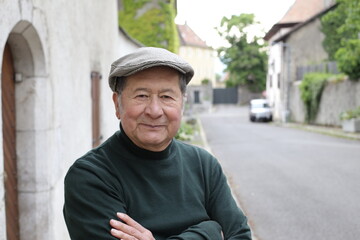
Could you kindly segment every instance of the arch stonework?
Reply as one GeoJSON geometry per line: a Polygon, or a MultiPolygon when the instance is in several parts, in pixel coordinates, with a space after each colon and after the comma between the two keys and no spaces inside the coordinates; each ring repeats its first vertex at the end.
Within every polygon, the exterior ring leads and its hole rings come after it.
{"type": "MultiPolygon", "coordinates": [[[[51,165],[53,164],[52,151],[53,146],[50,144],[52,140],[54,126],[51,120],[52,116],[53,103],[52,88],[48,77],[43,44],[36,29],[33,24],[27,21],[19,21],[13,28],[8,36],[7,42],[10,46],[13,56],[13,62],[15,73],[16,125],[16,153],[18,173],[18,191],[19,205],[20,239],[34,240],[47,239],[51,239],[52,212],[51,201],[52,178],[51,165]]],[[[3,166],[2,154],[0,154],[0,165],[3,166]]],[[[5,206],[2,201],[0,205],[5,206]]],[[[0,219],[0,223],[5,221],[0,219]]],[[[2,213],[0,218],[3,218],[2,213]]]]}

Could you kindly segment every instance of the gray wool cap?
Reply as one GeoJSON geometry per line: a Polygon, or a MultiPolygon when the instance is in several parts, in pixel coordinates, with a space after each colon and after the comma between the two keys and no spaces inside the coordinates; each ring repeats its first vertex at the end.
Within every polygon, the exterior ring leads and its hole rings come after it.
{"type": "Polygon", "coordinates": [[[114,90],[115,92],[116,80],[119,77],[124,77],[129,76],[137,72],[144,70],[148,68],[159,66],[167,66],[173,68],[177,70],[181,73],[185,75],[187,84],[189,83],[194,74],[194,71],[190,64],[177,55],[165,49],[152,47],[142,47],[133,52],[129,54],[124,56],[112,63],[110,72],[109,77],[109,85],[113,92],[114,90]]]}

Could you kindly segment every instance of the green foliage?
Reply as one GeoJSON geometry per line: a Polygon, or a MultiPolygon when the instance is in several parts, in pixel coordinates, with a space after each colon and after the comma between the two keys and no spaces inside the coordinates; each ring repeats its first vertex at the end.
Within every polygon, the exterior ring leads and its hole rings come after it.
{"type": "Polygon", "coordinates": [[[343,120],[348,120],[358,118],[360,118],[360,106],[357,107],[357,108],[346,111],[342,113],[341,112],[340,119],[343,120]]]}
{"type": "Polygon", "coordinates": [[[347,74],[350,78],[350,79],[357,80],[360,78],[360,39],[351,39],[344,43],[343,42],[343,47],[339,48],[335,55],[336,60],[337,58],[338,64],[338,68],[343,72],[347,74]]]}
{"type": "Polygon", "coordinates": [[[340,71],[348,75],[352,79],[357,81],[360,77],[360,25],[360,0],[337,0],[338,4],[336,8],[325,15],[321,20],[322,30],[325,35],[325,38],[323,44],[324,48],[327,52],[330,60],[336,60],[340,71]]]}
{"type": "Polygon", "coordinates": [[[225,85],[229,87],[236,86],[245,86],[255,93],[265,89],[266,82],[267,60],[267,54],[262,50],[264,46],[261,42],[261,38],[256,36],[251,39],[248,33],[249,28],[259,23],[254,21],[254,14],[242,14],[238,16],[233,15],[231,18],[224,17],[221,22],[220,28],[217,28],[219,35],[224,38],[229,43],[229,47],[222,47],[218,49],[218,53],[222,62],[226,65],[225,71],[230,73],[230,76],[225,85]]]}
{"type": "Polygon", "coordinates": [[[173,52],[177,52],[179,47],[179,39],[176,26],[174,21],[175,17],[175,5],[174,0],[159,2],[158,6],[155,6],[143,12],[139,11],[144,9],[147,3],[152,2],[149,0],[122,0],[123,6],[119,13],[119,23],[121,27],[125,29],[128,34],[146,46],[149,46],[165,48],[173,52]]]}
{"type": "Polygon", "coordinates": [[[341,40],[344,36],[341,35],[337,32],[340,27],[344,24],[345,20],[343,11],[342,7],[335,10],[337,11],[331,11],[325,15],[321,18],[321,29],[325,36],[325,38],[323,42],[323,46],[328,55],[329,60],[334,61],[335,59],[335,55],[336,51],[340,48],[341,40]]]}
{"type": "Polygon", "coordinates": [[[206,78],[202,80],[201,83],[203,85],[205,85],[210,84],[210,80],[206,78]]]}
{"type": "Polygon", "coordinates": [[[323,90],[327,82],[335,83],[344,80],[344,74],[339,74],[335,75],[327,73],[314,73],[308,73],[304,75],[304,78],[300,85],[301,98],[305,106],[306,110],[306,122],[310,123],[314,121],[316,117],[320,103],[323,90]]]}
{"type": "Polygon", "coordinates": [[[189,141],[193,138],[194,132],[194,125],[186,122],[181,122],[180,128],[179,129],[175,137],[177,139],[183,141],[189,141]]]}
{"type": "Polygon", "coordinates": [[[306,122],[310,123],[314,121],[316,117],[321,98],[322,92],[326,83],[327,79],[329,79],[332,75],[325,73],[308,73],[304,75],[304,78],[300,85],[301,98],[305,106],[306,110],[306,122]]]}
{"type": "Polygon", "coordinates": [[[173,52],[177,52],[179,48],[180,44],[180,42],[176,25],[174,20],[176,16],[175,4],[175,0],[165,1],[170,3],[161,3],[161,5],[167,19],[166,18],[164,22],[165,24],[165,41],[167,41],[168,45],[167,49],[173,52]]]}

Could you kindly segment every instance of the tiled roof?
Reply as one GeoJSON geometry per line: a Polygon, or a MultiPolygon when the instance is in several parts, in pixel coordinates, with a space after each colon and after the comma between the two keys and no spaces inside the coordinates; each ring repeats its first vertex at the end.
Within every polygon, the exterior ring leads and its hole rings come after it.
{"type": "Polygon", "coordinates": [[[264,38],[265,40],[269,40],[273,36],[282,28],[286,28],[294,26],[307,20],[314,16],[320,12],[325,8],[324,0],[296,0],[292,6],[289,9],[280,21],[274,25],[273,26],[266,34],[264,38]]]}
{"type": "Polygon", "coordinates": [[[302,22],[306,20],[315,15],[324,9],[324,0],[296,0],[295,2],[290,8],[284,16],[279,22],[279,24],[287,23],[302,22]]]}
{"type": "Polygon", "coordinates": [[[182,25],[177,25],[178,30],[180,38],[181,44],[183,46],[193,46],[205,48],[209,48],[209,45],[208,47],[205,41],[203,41],[199,36],[195,35],[197,34],[186,24],[182,25]]]}
{"type": "Polygon", "coordinates": [[[285,39],[294,32],[301,28],[307,24],[315,19],[320,17],[327,13],[327,12],[332,10],[333,9],[338,5],[335,3],[323,9],[323,10],[316,14],[312,17],[303,22],[298,24],[295,26],[289,31],[273,41],[276,42],[282,41],[285,39]]]}

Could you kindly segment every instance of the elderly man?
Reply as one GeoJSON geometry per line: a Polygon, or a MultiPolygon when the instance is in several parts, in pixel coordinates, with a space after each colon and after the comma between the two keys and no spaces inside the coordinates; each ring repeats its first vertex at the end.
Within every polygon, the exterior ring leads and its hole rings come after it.
{"type": "Polygon", "coordinates": [[[219,240],[224,239],[252,239],[246,218],[236,204],[218,161],[203,149],[186,144],[174,139],[180,125],[187,84],[194,74],[192,67],[178,56],[164,49],[146,47],[138,50],[115,61],[112,65],[108,82],[113,92],[113,98],[117,118],[121,120],[120,130],[98,147],[90,151],[74,163],[69,170],[65,179],[65,195],[64,216],[71,238],[75,240],[126,239],[138,240],[195,239],[219,240]]]}

